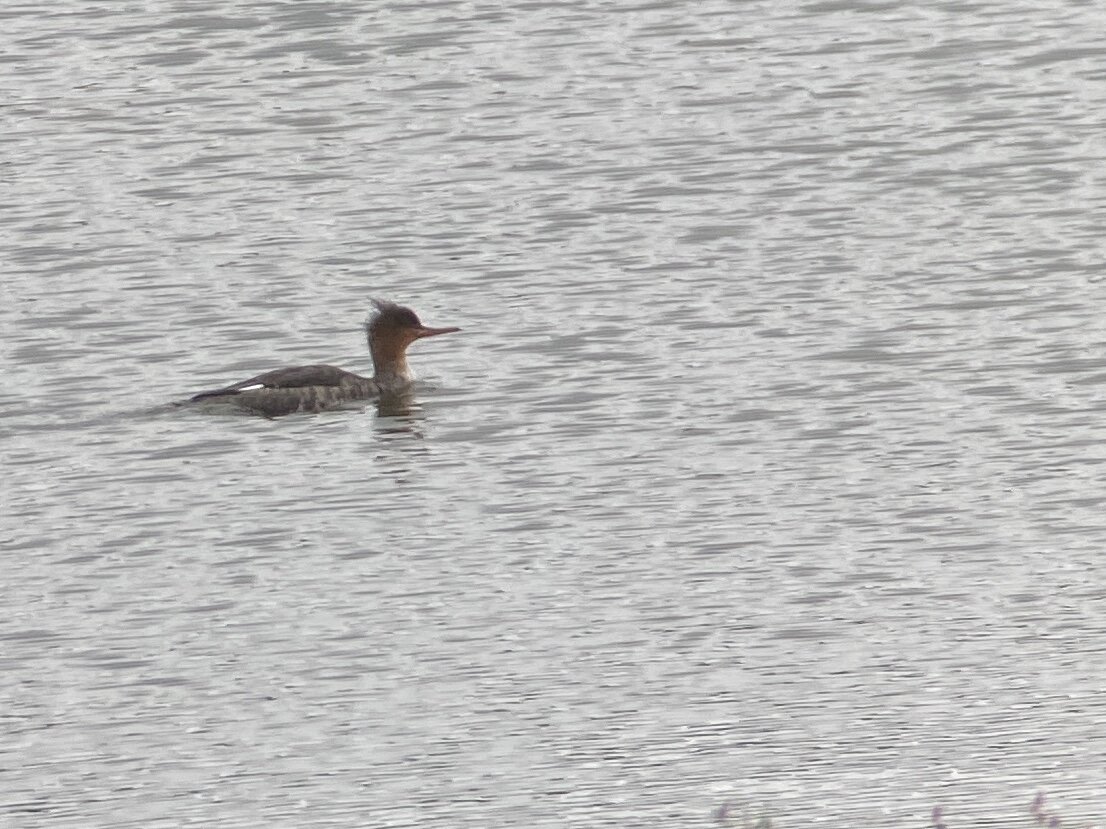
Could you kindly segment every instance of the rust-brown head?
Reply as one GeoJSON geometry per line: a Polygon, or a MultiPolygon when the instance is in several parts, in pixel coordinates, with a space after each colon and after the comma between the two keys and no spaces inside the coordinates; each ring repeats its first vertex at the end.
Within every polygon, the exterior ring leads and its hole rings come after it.
{"type": "Polygon", "coordinates": [[[401,387],[411,382],[412,376],[406,362],[406,348],[415,341],[427,337],[460,331],[458,327],[443,327],[437,328],[425,326],[411,309],[385,300],[372,299],[376,312],[366,324],[367,333],[374,366],[374,379],[382,389],[401,387]]]}

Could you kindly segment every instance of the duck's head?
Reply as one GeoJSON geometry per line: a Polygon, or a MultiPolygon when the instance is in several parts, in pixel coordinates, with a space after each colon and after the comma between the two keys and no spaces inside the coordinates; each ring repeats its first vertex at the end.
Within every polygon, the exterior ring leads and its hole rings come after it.
{"type": "Polygon", "coordinates": [[[422,338],[460,331],[458,327],[426,327],[412,309],[384,300],[372,299],[376,312],[366,324],[366,328],[377,381],[384,386],[410,382],[411,374],[406,363],[406,349],[411,343],[422,338]]]}

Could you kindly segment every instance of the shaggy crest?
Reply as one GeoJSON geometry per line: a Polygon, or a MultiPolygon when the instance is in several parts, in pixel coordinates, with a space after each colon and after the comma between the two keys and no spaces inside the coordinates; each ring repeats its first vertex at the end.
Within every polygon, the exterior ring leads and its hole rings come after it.
{"type": "Polygon", "coordinates": [[[377,311],[365,322],[366,333],[371,335],[375,329],[386,326],[416,328],[421,328],[422,324],[418,317],[411,309],[386,300],[374,298],[370,301],[377,311]]]}

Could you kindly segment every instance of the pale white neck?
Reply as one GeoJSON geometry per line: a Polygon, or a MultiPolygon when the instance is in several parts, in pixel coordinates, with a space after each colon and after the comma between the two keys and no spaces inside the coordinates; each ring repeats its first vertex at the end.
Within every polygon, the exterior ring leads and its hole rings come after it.
{"type": "Polygon", "coordinates": [[[402,390],[411,384],[414,378],[413,372],[408,368],[405,358],[398,363],[393,362],[383,369],[377,365],[373,379],[380,391],[385,392],[402,390]]]}

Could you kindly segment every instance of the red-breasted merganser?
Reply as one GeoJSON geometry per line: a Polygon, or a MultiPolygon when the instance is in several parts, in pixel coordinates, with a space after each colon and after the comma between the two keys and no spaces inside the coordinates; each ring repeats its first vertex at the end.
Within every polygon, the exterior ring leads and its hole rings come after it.
{"type": "Polygon", "coordinates": [[[414,340],[462,330],[455,327],[432,328],[423,325],[411,309],[387,301],[373,300],[377,313],[365,324],[374,368],[373,378],[364,377],[330,365],[311,365],[277,369],[220,389],[201,392],[190,399],[194,402],[227,403],[257,413],[272,417],[298,412],[318,412],[350,402],[403,391],[411,384],[412,376],[406,360],[406,349],[414,340]]]}

